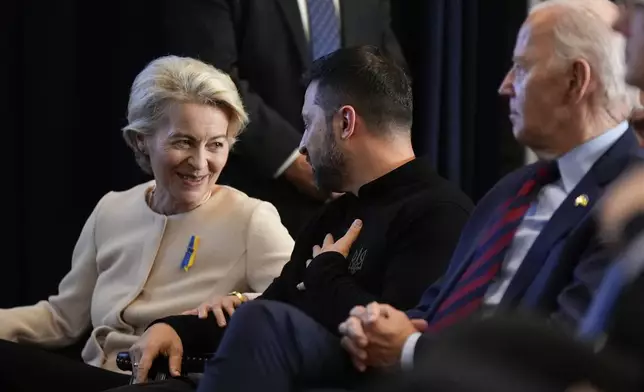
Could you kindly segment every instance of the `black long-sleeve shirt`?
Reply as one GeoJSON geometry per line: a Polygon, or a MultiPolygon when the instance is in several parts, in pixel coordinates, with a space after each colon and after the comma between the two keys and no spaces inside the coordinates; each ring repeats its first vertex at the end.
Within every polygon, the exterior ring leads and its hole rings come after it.
{"type": "MultiPolygon", "coordinates": [[[[400,309],[408,309],[415,305],[426,288],[443,274],[473,206],[469,198],[453,185],[436,174],[424,159],[416,159],[361,187],[357,195],[347,194],[329,204],[317,219],[313,220],[298,237],[290,260],[260,298],[281,301],[295,306],[335,333],[339,324],[346,319],[351,308],[374,301],[390,304],[400,309]],[[363,227],[347,258],[336,252],[324,253],[313,259],[308,268],[305,263],[312,258],[313,245],[321,245],[326,234],[331,233],[336,240],[344,234],[353,221],[358,218],[363,221],[363,227]],[[304,282],[305,290],[297,289],[299,282],[304,282]]],[[[171,325],[181,337],[185,350],[213,351],[222,333],[211,316],[203,320],[193,316],[172,316],[158,321],[171,325]]]]}

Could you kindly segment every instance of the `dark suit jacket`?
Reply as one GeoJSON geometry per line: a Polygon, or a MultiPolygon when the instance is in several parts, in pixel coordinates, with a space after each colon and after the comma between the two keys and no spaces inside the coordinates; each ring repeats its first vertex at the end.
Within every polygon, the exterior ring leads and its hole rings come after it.
{"type": "MultiPolygon", "coordinates": [[[[598,286],[609,259],[608,254],[603,251],[603,246],[592,230],[591,211],[610,182],[626,169],[637,151],[637,142],[632,132],[626,132],[595,164],[551,218],[529,251],[502,299],[499,309],[522,309],[546,311],[574,324],[583,316],[592,298],[592,294],[598,286]],[[588,195],[589,203],[586,207],[575,206],[575,199],[582,194],[588,195]]],[[[449,296],[457,281],[473,260],[472,255],[475,250],[478,236],[484,233],[499,205],[516,193],[525,181],[533,175],[536,166],[528,165],[506,176],[481,200],[464,230],[447,272],[442,279],[424,293],[419,305],[407,314],[412,318],[424,318],[430,322],[443,301],[449,296]]],[[[419,341],[416,352],[422,351],[432,339],[426,334],[419,341]]]]}
{"type": "MultiPolygon", "coordinates": [[[[605,272],[610,266],[617,254],[617,249],[611,246],[606,246],[600,237],[596,215],[593,213],[570,235],[561,254],[560,260],[551,271],[547,280],[542,287],[541,294],[532,298],[524,303],[527,308],[549,316],[574,331],[584,315],[585,311],[593,296],[594,289],[598,288],[605,272]]],[[[632,165],[639,164],[644,161],[641,149],[635,149],[625,164],[620,159],[616,166],[616,170],[622,172],[632,165]]]]}
{"type": "MultiPolygon", "coordinates": [[[[301,194],[283,178],[273,179],[274,173],[298,147],[303,131],[301,111],[306,86],[302,82],[302,77],[312,62],[309,46],[306,40],[297,0],[164,0],[162,16],[163,45],[165,52],[198,58],[230,74],[236,82],[252,121],[235,147],[221,180],[252,196],[271,202],[277,207],[285,224],[293,234],[301,228],[321,204],[301,194]]],[[[389,0],[340,0],[340,10],[342,33],[342,45],[346,47],[369,44],[379,46],[397,62],[404,62],[401,50],[389,26],[389,0]]]]}

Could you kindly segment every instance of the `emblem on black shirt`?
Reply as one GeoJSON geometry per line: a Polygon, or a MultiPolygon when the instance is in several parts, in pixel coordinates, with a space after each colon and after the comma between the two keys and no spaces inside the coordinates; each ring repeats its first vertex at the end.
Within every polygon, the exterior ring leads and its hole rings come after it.
{"type": "Polygon", "coordinates": [[[361,248],[354,253],[349,264],[348,269],[351,274],[354,274],[362,269],[364,261],[368,253],[368,249],[361,248]]]}

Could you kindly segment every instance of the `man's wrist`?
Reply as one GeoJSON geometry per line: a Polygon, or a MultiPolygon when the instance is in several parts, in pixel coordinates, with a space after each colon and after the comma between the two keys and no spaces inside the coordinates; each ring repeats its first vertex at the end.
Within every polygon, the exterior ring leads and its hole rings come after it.
{"type": "Polygon", "coordinates": [[[415,348],[418,341],[422,334],[421,332],[415,332],[408,336],[403,346],[401,353],[400,361],[401,369],[404,371],[410,371],[413,369],[415,348]]]}
{"type": "Polygon", "coordinates": [[[342,276],[352,276],[348,273],[346,258],[340,253],[336,251],[326,251],[313,258],[311,262],[305,270],[303,281],[305,288],[311,288],[318,287],[322,284],[327,284],[329,275],[336,278],[342,276]]]}

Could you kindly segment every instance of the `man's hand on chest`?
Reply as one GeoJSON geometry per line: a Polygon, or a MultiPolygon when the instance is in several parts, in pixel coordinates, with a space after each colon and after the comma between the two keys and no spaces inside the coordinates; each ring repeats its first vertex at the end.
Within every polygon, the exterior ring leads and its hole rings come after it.
{"type": "MultiPolygon", "coordinates": [[[[314,245],[312,249],[312,258],[306,261],[306,267],[308,268],[313,260],[320,255],[330,252],[338,252],[345,260],[351,251],[351,247],[358,237],[362,228],[362,220],[356,219],[344,235],[336,241],[331,234],[327,234],[324,239],[322,245],[314,245]]],[[[298,290],[305,290],[304,282],[300,282],[297,286],[298,290]]]]}

